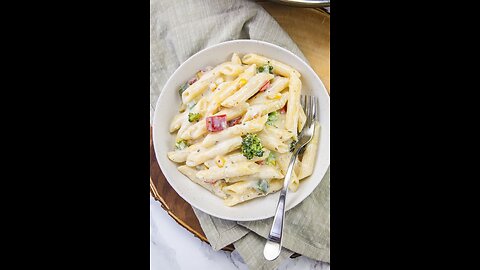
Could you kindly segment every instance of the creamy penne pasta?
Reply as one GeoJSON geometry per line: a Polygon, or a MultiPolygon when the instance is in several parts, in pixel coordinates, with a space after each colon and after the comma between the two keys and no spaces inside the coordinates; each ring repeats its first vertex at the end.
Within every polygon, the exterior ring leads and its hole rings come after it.
{"type": "Polygon", "coordinates": [[[237,136],[219,143],[209,148],[199,147],[197,150],[190,153],[187,158],[186,165],[191,166],[195,166],[200,164],[219,155],[223,155],[227,153],[237,149],[241,146],[242,142],[242,138],[239,136],[237,136]]]}
{"type": "Polygon", "coordinates": [[[298,175],[298,179],[301,180],[311,175],[313,172],[314,163],[316,154],[318,147],[320,132],[320,127],[319,127],[315,129],[315,131],[314,135],[310,143],[307,145],[303,155],[298,175]]]}
{"type": "Polygon", "coordinates": [[[265,126],[265,124],[268,118],[267,115],[263,117],[244,122],[240,125],[236,125],[218,132],[208,134],[203,141],[202,146],[206,147],[210,146],[229,138],[240,135],[241,136],[245,135],[249,133],[256,133],[262,130],[265,126]]]}
{"type": "Polygon", "coordinates": [[[284,142],[278,137],[273,134],[269,133],[264,130],[262,130],[262,131],[258,133],[258,136],[265,147],[271,151],[274,151],[280,153],[285,153],[289,152],[290,148],[289,145],[284,142]]]}
{"type": "MultiPolygon", "coordinates": [[[[175,138],[173,149],[167,152],[167,157],[178,165],[178,170],[194,183],[206,189],[223,200],[225,206],[231,206],[276,192],[282,188],[285,175],[293,147],[306,122],[306,115],[300,103],[302,88],[301,74],[289,65],[254,53],[247,54],[243,57],[234,52],[229,60],[214,67],[206,67],[201,69],[189,80],[179,87],[180,103],[179,113],[171,119],[169,130],[175,138]]],[[[289,185],[290,191],[295,191],[299,188],[301,181],[312,174],[319,142],[319,128],[314,137],[301,156],[297,158],[289,185]]]]}
{"type": "Polygon", "coordinates": [[[299,72],[286,64],[252,53],[253,54],[248,54],[243,57],[242,62],[246,64],[256,64],[257,66],[268,65],[272,66],[273,68],[272,69],[273,73],[286,77],[289,77],[292,73],[297,76],[299,77],[301,76],[299,72]]]}
{"type": "Polygon", "coordinates": [[[204,181],[196,177],[197,171],[191,167],[184,165],[178,167],[178,170],[189,178],[192,182],[196,183],[201,186],[210,191],[217,196],[223,199],[225,199],[227,196],[223,190],[222,189],[225,185],[225,183],[220,181],[213,183],[204,182],[204,181]]]}
{"type": "MultiPolygon", "coordinates": [[[[207,168],[210,168],[214,166],[222,167],[229,164],[234,163],[245,161],[249,161],[248,160],[241,152],[232,152],[234,153],[224,156],[220,155],[215,157],[216,158],[204,162],[204,166],[205,164],[207,168]]],[[[253,157],[250,161],[257,162],[261,162],[269,157],[270,153],[269,149],[263,148],[262,151],[263,151],[263,155],[259,157],[257,156],[253,157]]]]}
{"type": "Polygon", "coordinates": [[[259,104],[253,105],[248,108],[246,113],[243,119],[243,121],[247,121],[256,117],[262,116],[278,110],[285,106],[287,102],[289,96],[287,93],[280,96],[280,99],[273,101],[267,102],[263,104],[259,104]]]}
{"type": "Polygon", "coordinates": [[[300,105],[299,109],[298,120],[298,132],[300,133],[302,130],[305,124],[306,119],[306,115],[304,110],[300,105]]]}
{"type": "Polygon", "coordinates": [[[255,173],[242,176],[224,178],[224,180],[228,183],[233,183],[243,181],[258,181],[264,179],[280,179],[284,177],[280,170],[273,166],[263,166],[262,169],[255,173]]]}
{"type": "Polygon", "coordinates": [[[288,86],[289,80],[288,78],[277,76],[272,81],[270,85],[264,92],[260,93],[259,93],[254,97],[249,100],[249,104],[253,105],[258,104],[262,104],[271,100],[279,99],[280,98],[280,94],[279,93],[285,89],[288,86]]]}
{"type": "Polygon", "coordinates": [[[289,86],[289,96],[287,106],[286,119],[285,124],[285,128],[291,132],[296,134],[298,127],[298,119],[300,103],[300,99],[301,83],[300,78],[292,74],[290,77],[289,86]]]}
{"type": "Polygon", "coordinates": [[[237,105],[242,102],[246,101],[256,93],[274,77],[272,74],[258,73],[249,80],[245,85],[232,95],[230,96],[221,103],[222,106],[227,107],[232,107],[237,105]]]}
{"type": "Polygon", "coordinates": [[[212,167],[206,170],[199,171],[196,175],[199,179],[206,180],[219,180],[221,179],[237,177],[254,174],[260,171],[260,165],[254,162],[250,161],[240,162],[226,165],[222,167],[212,167]]]}

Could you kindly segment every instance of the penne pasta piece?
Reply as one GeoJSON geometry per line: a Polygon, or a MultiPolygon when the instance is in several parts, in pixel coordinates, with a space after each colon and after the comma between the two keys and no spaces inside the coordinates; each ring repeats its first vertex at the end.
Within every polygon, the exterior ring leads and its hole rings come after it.
{"type": "Polygon", "coordinates": [[[195,82],[186,89],[182,94],[182,100],[183,104],[187,104],[195,98],[203,93],[211,83],[216,81],[222,74],[226,75],[230,75],[242,72],[245,68],[241,65],[235,64],[230,62],[226,62],[217,66],[211,70],[205,73],[195,82]]]}
{"type": "Polygon", "coordinates": [[[299,106],[299,110],[298,123],[298,133],[300,133],[302,131],[306,121],[306,115],[304,110],[302,106],[299,106]]]}
{"type": "Polygon", "coordinates": [[[293,136],[293,134],[288,131],[284,129],[277,128],[269,125],[268,124],[265,128],[265,132],[274,136],[280,140],[280,141],[285,142],[292,138],[293,136]]]}
{"type": "MultiPolygon", "coordinates": [[[[261,157],[254,156],[251,160],[249,160],[240,152],[234,152],[226,156],[222,156],[224,159],[224,165],[226,165],[239,162],[247,161],[251,161],[256,162],[264,160],[269,156],[270,152],[271,151],[263,147],[263,156],[261,157]]],[[[206,161],[204,164],[209,168],[217,165],[217,161],[214,159],[213,159],[206,161]]]]}
{"type": "Polygon", "coordinates": [[[257,104],[249,107],[243,119],[243,121],[247,121],[260,116],[266,115],[271,112],[276,111],[284,107],[287,102],[289,95],[288,93],[284,93],[286,94],[282,94],[280,99],[275,101],[271,101],[267,103],[263,104],[257,104]]]}
{"type": "MultiPolygon", "coordinates": [[[[204,119],[205,114],[208,104],[208,97],[203,97],[198,101],[194,107],[189,110],[189,113],[200,113],[204,119]]],[[[188,117],[188,114],[187,115],[188,117]]]]}
{"type": "Polygon", "coordinates": [[[239,136],[224,141],[217,144],[209,148],[201,148],[194,151],[189,154],[187,158],[186,165],[189,166],[195,166],[203,163],[208,160],[213,158],[218,155],[224,155],[236,149],[240,148],[243,139],[239,136]]]}
{"type": "Polygon", "coordinates": [[[300,173],[298,175],[299,180],[301,180],[309,176],[313,173],[313,169],[315,161],[318,145],[320,134],[320,126],[318,122],[315,123],[316,126],[314,136],[311,141],[306,147],[305,151],[303,155],[300,169],[300,173]]]}
{"type": "Polygon", "coordinates": [[[224,100],[221,105],[225,107],[231,107],[236,106],[240,103],[246,101],[255,94],[270,80],[274,77],[272,74],[263,73],[259,73],[254,76],[241,88],[236,92],[224,100]]]}
{"type": "Polygon", "coordinates": [[[180,135],[184,133],[187,130],[194,124],[188,121],[188,112],[183,119],[181,121],[181,125],[177,133],[175,140],[178,141],[182,139],[180,135]]]}
{"type": "Polygon", "coordinates": [[[244,71],[245,68],[240,64],[235,64],[237,63],[229,62],[231,63],[227,63],[221,67],[222,68],[218,70],[218,74],[222,74],[226,76],[237,76],[244,71]]]}
{"type": "Polygon", "coordinates": [[[214,114],[221,105],[222,102],[237,91],[244,85],[245,85],[247,81],[255,75],[256,69],[256,65],[251,65],[241,74],[233,81],[228,83],[226,86],[216,90],[210,100],[211,100],[207,112],[209,115],[214,114]]]}
{"type": "MultiPolygon", "coordinates": [[[[197,124],[205,119],[206,115],[206,109],[208,105],[208,97],[202,97],[191,109],[184,111],[185,115],[181,118],[178,120],[181,124],[180,128],[178,131],[176,138],[177,141],[183,138],[180,136],[187,130],[197,123],[197,124]],[[200,115],[200,120],[195,122],[190,122],[189,119],[189,114],[191,113],[199,113],[200,115]]],[[[192,138],[190,139],[194,139],[196,138],[192,138]]]]}
{"type": "Polygon", "coordinates": [[[215,195],[223,199],[225,199],[227,196],[223,190],[221,189],[226,185],[220,181],[218,181],[214,183],[207,183],[196,177],[197,171],[194,169],[190,167],[183,165],[177,168],[180,172],[186,176],[193,182],[199,185],[208,190],[215,195]]]}
{"type": "Polygon", "coordinates": [[[262,197],[275,192],[279,191],[283,186],[283,181],[279,179],[274,179],[269,182],[268,189],[266,193],[259,192],[259,191],[252,187],[253,182],[238,182],[231,185],[228,185],[223,188],[223,191],[227,194],[227,198],[224,200],[225,206],[233,206],[240,203],[260,197],[262,197]]]}
{"type": "Polygon", "coordinates": [[[290,148],[289,146],[277,137],[272,135],[265,131],[265,129],[260,132],[257,135],[259,138],[263,146],[268,149],[272,151],[275,151],[279,153],[285,153],[289,152],[290,148]]]}
{"type": "Polygon", "coordinates": [[[297,136],[298,126],[298,118],[300,103],[300,99],[301,83],[300,79],[296,76],[292,75],[289,82],[289,97],[287,105],[285,128],[294,134],[296,139],[297,136]]]}
{"type": "Polygon", "coordinates": [[[177,131],[181,126],[184,119],[184,118],[188,116],[188,112],[186,111],[183,112],[178,114],[173,118],[173,119],[170,125],[169,131],[172,133],[173,132],[177,131]]]}
{"type": "Polygon", "coordinates": [[[242,136],[248,133],[255,133],[261,131],[265,126],[268,116],[263,117],[259,118],[249,121],[244,122],[240,124],[230,127],[219,132],[209,133],[205,138],[203,142],[203,147],[208,147],[213,145],[226,139],[236,136],[242,136]]]}
{"type": "Polygon", "coordinates": [[[233,177],[228,177],[224,180],[228,183],[233,183],[243,181],[256,181],[264,179],[279,179],[284,178],[284,175],[275,167],[262,165],[260,170],[257,172],[253,174],[243,176],[233,177]]]}
{"type": "Polygon", "coordinates": [[[200,142],[196,144],[194,144],[182,150],[169,151],[167,154],[168,158],[173,161],[179,163],[185,162],[187,159],[188,155],[192,152],[197,151],[201,146],[200,142]]]}
{"type": "Polygon", "coordinates": [[[280,97],[278,94],[284,90],[288,85],[289,79],[284,77],[276,76],[273,80],[268,88],[263,92],[259,93],[247,101],[250,105],[261,104],[275,99],[279,99],[280,97]]]}
{"type": "Polygon", "coordinates": [[[187,157],[189,153],[190,152],[184,151],[186,150],[182,150],[180,151],[171,151],[167,152],[167,155],[170,160],[174,162],[179,163],[185,162],[187,157]]]}
{"type": "Polygon", "coordinates": [[[207,88],[209,86],[210,82],[206,80],[199,80],[194,83],[187,88],[182,94],[182,101],[185,105],[191,101],[196,97],[203,93],[207,88]]]}
{"type": "Polygon", "coordinates": [[[223,191],[228,195],[239,195],[244,193],[249,189],[254,187],[254,183],[253,182],[249,182],[244,181],[240,182],[236,182],[236,183],[224,186],[222,190],[223,191]]]}
{"type": "Polygon", "coordinates": [[[231,62],[239,65],[243,65],[242,64],[241,60],[237,53],[233,53],[231,60],[231,62]]]}
{"type": "Polygon", "coordinates": [[[272,72],[279,75],[286,77],[290,77],[292,73],[298,77],[301,77],[300,73],[296,70],[290,66],[287,65],[281,62],[264,57],[257,54],[251,53],[252,54],[247,54],[242,58],[242,62],[245,64],[255,64],[258,66],[263,66],[268,64],[272,66],[273,68],[272,72]]]}
{"type": "MultiPolygon", "coordinates": [[[[292,153],[288,152],[288,153],[281,154],[277,156],[277,159],[276,159],[280,169],[283,174],[286,174],[286,171],[291,158],[292,153]]],[[[298,188],[300,182],[296,172],[297,171],[299,170],[298,167],[300,164],[298,157],[297,157],[295,165],[294,170],[292,174],[290,182],[289,187],[290,190],[295,192],[298,188]]]]}
{"type": "Polygon", "coordinates": [[[260,170],[260,165],[250,161],[240,162],[233,164],[226,165],[221,168],[214,166],[206,170],[199,171],[196,175],[199,179],[209,181],[217,180],[234,177],[238,177],[242,176],[249,175],[256,173],[260,170]]]}

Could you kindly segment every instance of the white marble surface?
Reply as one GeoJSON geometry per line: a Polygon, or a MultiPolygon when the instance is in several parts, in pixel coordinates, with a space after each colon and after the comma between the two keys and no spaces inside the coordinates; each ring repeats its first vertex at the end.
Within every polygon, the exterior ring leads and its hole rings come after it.
{"type": "MultiPolygon", "coordinates": [[[[156,201],[151,196],[150,201],[150,270],[157,270],[195,269],[224,270],[235,269],[246,270],[248,268],[237,252],[214,251],[208,244],[204,243],[174,221],[161,207],[160,203],[156,201]]],[[[329,264],[312,260],[303,256],[293,259],[289,259],[283,262],[278,269],[280,270],[297,269],[313,269],[330,270],[329,264]]]]}

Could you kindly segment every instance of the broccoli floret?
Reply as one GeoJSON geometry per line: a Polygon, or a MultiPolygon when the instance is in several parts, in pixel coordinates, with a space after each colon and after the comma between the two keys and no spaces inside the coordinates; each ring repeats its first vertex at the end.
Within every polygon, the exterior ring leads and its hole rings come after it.
{"type": "Polygon", "coordinates": [[[271,152],[270,151],[268,158],[267,156],[266,163],[267,165],[271,165],[275,166],[276,164],[276,159],[275,155],[271,152]]]}
{"type": "Polygon", "coordinates": [[[266,124],[274,126],[273,125],[273,124],[277,119],[278,121],[279,115],[280,114],[276,111],[272,112],[271,111],[268,115],[268,118],[266,124]]]}
{"type": "Polygon", "coordinates": [[[181,97],[183,93],[189,86],[188,82],[184,83],[179,89],[179,94],[181,97]]]}
{"type": "Polygon", "coordinates": [[[188,118],[189,122],[191,122],[198,121],[200,118],[200,114],[198,113],[189,113],[188,118]]]}
{"type": "Polygon", "coordinates": [[[184,140],[179,140],[181,141],[177,141],[175,145],[176,149],[181,150],[182,150],[189,146],[187,142],[184,140]]]}
{"type": "Polygon", "coordinates": [[[241,147],[243,155],[249,160],[253,158],[254,156],[261,157],[263,156],[264,151],[262,150],[263,146],[261,143],[260,139],[258,138],[256,134],[248,134],[242,137],[242,145],[241,147]]]}
{"type": "Polygon", "coordinates": [[[258,73],[262,73],[263,72],[273,74],[273,66],[272,66],[268,64],[267,65],[261,66],[257,68],[258,73]]]}

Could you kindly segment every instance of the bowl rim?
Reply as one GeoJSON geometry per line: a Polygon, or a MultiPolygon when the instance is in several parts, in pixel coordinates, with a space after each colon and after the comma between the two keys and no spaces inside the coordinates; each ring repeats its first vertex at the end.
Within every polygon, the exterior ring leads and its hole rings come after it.
{"type": "MultiPolygon", "coordinates": [[[[166,92],[165,88],[180,70],[194,59],[198,55],[206,51],[232,43],[256,43],[268,46],[272,46],[297,59],[317,78],[321,85],[321,91],[324,91],[325,96],[327,97],[326,101],[330,107],[330,96],[323,82],[318,75],[309,64],[300,57],[292,52],[278,45],[264,41],[252,39],[236,39],[218,43],[205,48],[192,55],[179,66],[169,77],[162,88],[162,90],[156,102],[154,114],[152,121],[152,132],[153,146],[156,158],[162,172],[166,170],[159,158],[160,153],[156,149],[156,137],[157,132],[155,126],[156,118],[160,116],[159,104],[166,92]]],[[[167,181],[177,194],[193,207],[209,215],[226,220],[239,221],[250,221],[261,220],[273,217],[275,213],[270,214],[253,218],[239,218],[233,219],[229,217],[221,216],[208,210],[198,206],[194,206],[189,198],[177,190],[172,184],[170,179],[163,173],[167,181]]],[[[302,199],[295,203],[290,204],[286,207],[285,212],[293,208],[305,200],[318,186],[323,179],[330,165],[330,151],[328,151],[328,162],[325,171],[320,174],[321,179],[313,189],[302,199]]],[[[330,117],[329,112],[327,117],[330,117]]]]}

